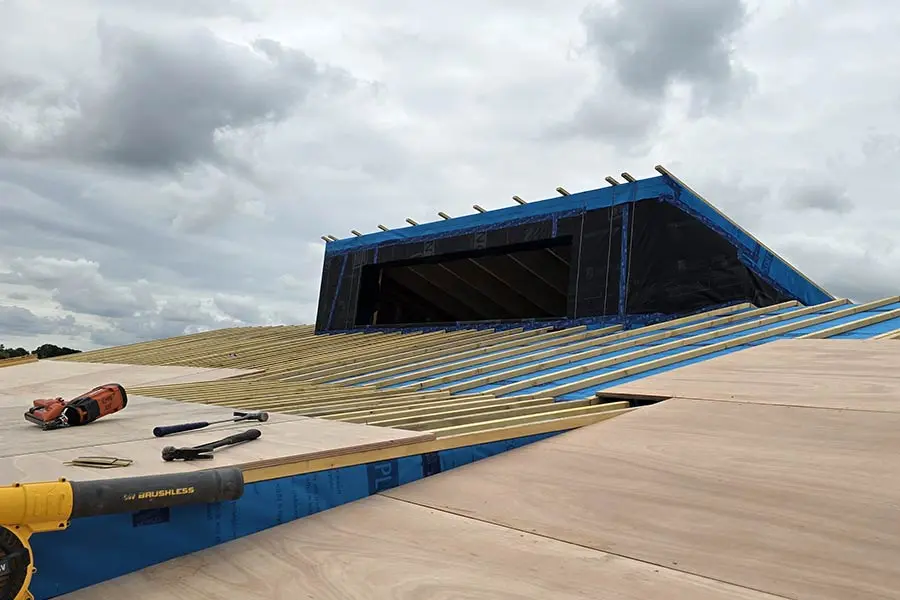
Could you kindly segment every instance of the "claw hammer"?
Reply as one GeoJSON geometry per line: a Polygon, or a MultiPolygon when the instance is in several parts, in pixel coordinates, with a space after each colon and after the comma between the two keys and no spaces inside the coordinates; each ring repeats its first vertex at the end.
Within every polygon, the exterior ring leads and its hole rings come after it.
{"type": "Polygon", "coordinates": [[[243,412],[235,411],[232,418],[215,421],[203,421],[167,426],[158,426],[153,429],[153,433],[155,437],[163,437],[167,435],[199,429],[216,424],[237,422],[250,420],[255,421],[264,422],[268,420],[268,412],[243,412]]]}

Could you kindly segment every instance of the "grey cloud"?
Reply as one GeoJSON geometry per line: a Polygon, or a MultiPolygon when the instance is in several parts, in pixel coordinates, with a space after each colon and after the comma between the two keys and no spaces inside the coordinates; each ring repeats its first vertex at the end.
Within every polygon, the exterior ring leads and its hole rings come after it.
{"type": "Polygon", "coordinates": [[[32,286],[38,289],[51,292],[51,297],[65,311],[103,317],[118,318],[130,316],[141,310],[155,307],[155,302],[145,283],[130,287],[114,285],[104,279],[99,270],[99,264],[82,259],[72,260],[39,257],[28,260],[18,259],[10,261],[10,271],[0,273],[0,283],[32,286]]]}
{"type": "MultiPolygon", "coordinates": [[[[209,266],[200,245],[196,240],[178,238],[166,226],[167,206],[159,206],[159,194],[154,194],[152,185],[131,185],[114,179],[106,184],[95,184],[90,176],[57,169],[46,169],[34,164],[6,163],[0,160],[0,181],[5,180],[2,191],[11,202],[0,209],[0,233],[3,237],[7,257],[18,251],[33,256],[44,254],[72,259],[83,258],[101,263],[104,268],[118,270],[113,276],[153,279],[181,277],[185,282],[206,272],[216,277],[216,260],[209,266]],[[127,198],[156,197],[156,203],[136,203],[123,210],[122,195],[127,198]]],[[[171,220],[178,213],[173,211],[169,213],[171,220]]]]}
{"type": "Polygon", "coordinates": [[[250,324],[258,324],[266,321],[256,301],[251,296],[228,296],[219,294],[214,297],[215,305],[224,313],[229,317],[242,322],[250,324]]]}
{"type": "Polygon", "coordinates": [[[157,309],[110,321],[111,326],[94,328],[90,333],[90,342],[102,346],[119,345],[178,336],[213,329],[243,325],[240,321],[228,318],[218,318],[208,312],[201,301],[175,300],[167,300],[157,309]]]}
{"type": "Polygon", "coordinates": [[[319,83],[326,82],[330,73],[300,51],[289,49],[271,40],[258,40],[252,48],[229,43],[200,28],[186,33],[152,33],[99,22],[97,29],[101,70],[97,77],[83,76],[70,83],[69,109],[58,131],[46,131],[43,139],[28,146],[21,141],[12,148],[30,147],[29,157],[52,156],[142,170],[187,168],[199,161],[227,162],[219,141],[233,131],[285,120],[319,83]]]}
{"type": "Polygon", "coordinates": [[[896,268],[900,260],[900,253],[892,240],[855,240],[848,238],[810,234],[796,234],[780,244],[783,254],[820,284],[837,297],[845,297],[858,302],[864,302],[896,295],[900,289],[900,271],[896,268]]]}
{"type": "Polygon", "coordinates": [[[41,87],[41,80],[35,77],[20,73],[7,72],[9,73],[0,73],[0,99],[11,98],[19,98],[30,94],[41,87]]]}
{"type": "Polygon", "coordinates": [[[101,345],[113,345],[180,335],[215,328],[247,324],[229,315],[217,315],[215,309],[202,301],[183,298],[156,298],[148,282],[140,281],[130,285],[123,285],[104,278],[97,264],[82,260],[58,260],[38,257],[28,260],[12,260],[8,271],[0,272],[0,284],[11,284],[30,287],[47,292],[60,309],[75,314],[102,317],[104,325],[78,325],[71,313],[60,319],[37,317],[25,308],[11,307],[0,314],[0,329],[9,335],[60,334],[88,334],[93,343],[101,345]]]}
{"type": "Polygon", "coordinates": [[[811,210],[818,210],[840,214],[845,214],[853,210],[854,206],[846,191],[837,186],[821,183],[813,183],[804,185],[796,186],[788,191],[784,203],[787,208],[800,211],[811,210]]]}
{"type": "Polygon", "coordinates": [[[161,192],[172,199],[178,210],[171,220],[172,229],[180,233],[197,233],[208,232],[236,217],[267,220],[265,201],[262,196],[262,192],[253,185],[218,169],[209,169],[191,179],[173,180],[162,188],[161,192]]]}
{"type": "Polygon", "coordinates": [[[27,278],[0,285],[0,296],[42,315],[59,313],[59,305],[117,316],[75,313],[83,341],[66,345],[125,343],[233,324],[310,321],[314,318],[322,265],[321,234],[401,226],[406,216],[424,223],[440,209],[454,215],[471,212],[473,202],[489,208],[510,205],[513,192],[529,200],[552,196],[556,184],[575,190],[603,186],[602,176],[628,170],[638,177],[653,176],[652,164],[663,163],[758,237],[830,289],[863,297],[896,292],[896,250],[890,250],[900,215],[890,200],[898,194],[896,89],[884,73],[898,65],[890,3],[758,4],[750,27],[734,1],[619,2],[620,10],[582,12],[582,4],[533,0],[434,6],[404,1],[386,18],[371,1],[292,5],[264,0],[248,3],[259,20],[243,24],[238,2],[18,0],[12,12],[0,7],[0,109],[0,272],[43,259],[96,265],[53,282],[27,278]],[[842,181],[856,209],[847,213],[787,208],[788,194],[829,172],[854,173],[842,181]],[[750,93],[750,65],[763,84],[750,93]]]}
{"type": "MultiPolygon", "coordinates": [[[[183,184],[176,180],[155,187],[152,179],[141,182],[110,176],[100,179],[92,174],[64,169],[46,169],[35,163],[5,163],[0,159],[0,193],[11,202],[0,207],[0,235],[4,240],[5,257],[27,263],[41,257],[73,262],[83,259],[96,265],[105,282],[95,284],[97,304],[103,310],[136,310],[132,304],[103,306],[105,295],[119,296],[118,290],[144,278],[153,289],[187,288],[194,294],[252,294],[272,299],[288,298],[292,301],[279,312],[294,320],[299,311],[308,315],[317,294],[323,247],[316,240],[325,231],[340,231],[321,223],[345,213],[354,215],[352,226],[366,228],[366,218],[359,219],[358,203],[371,201],[392,202],[392,189],[377,185],[362,197],[350,182],[327,182],[323,188],[291,189],[290,171],[283,174],[284,190],[274,186],[264,208],[258,205],[260,191],[225,173],[183,184]],[[288,273],[311,283],[288,291],[278,279],[288,273]],[[123,197],[141,200],[123,205],[123,197]],[[229,200],[238,197],[237,207],[229,200]]],[[[316,181],[314,169],[310,169],[310,183],[316,181]]]]}
{"type": "Polygon", "coordinates": [[[745,24],[747,13],[742,0],[687,0],[683,2],[670,2],[655,0],[620,0],[611,5],[590,4],[582,14],[581,21],[586,33],[584,52],[597,63],[599,80],[594,89],[567,123],[551,127],[550,135],[568,135],[603,141],[632,154],[644,154],[651,148],[648,139],[658,128],[673,86],[680,83],[690,90],[689,117],[696,118],[737,106],[754,85],[754,75],[735,58],[732,38],[745,24]]]}
{"type": "Polygon", "coordinates": [[[290,109],[307,94],[317,75],[315,63],[308,58],[298,70],[296,60],[286,70],[270,60],[265,62],[246,49],[230,45],[203,30],[175,39],[167,39],[101,24],[98,29],[103,60],[113,79],[112,84],[89,91],[81,110],[81,119],[70,129],[67,142],[70,153],[85,147],[96,159],[141,168],[172,168],[189,165],[199,160],[218,160],[222,158],[216,144],[217,133],[228,129],[248,127],[285,118],[290,109]]]}
{"type": "MultiPolygon", "coordinates": [[[[118,49],[121,59],[101,65],[99,79],[91,67],[80,76],[60,75],[64,81],[84,80],[89,99],[51,142],[67,141],[69,146],[56,146],[50,156],[36,153],[35,137],[20,136],[12,148],[31,150],[19,154],[32,160],[0,160],[0,175],[6,198],[17,200],[0,208],[0,228],[7,256],[84,259],[97,263],[112,297],[90,310],[122,318],[143,308],[130,301],[136,279],[145,279],[154,290],[189,288],[193,294],[242,294],[248,289],[275,300],[282,291],[276,279],[286,271],[314,274],[320,267],[320,256],[308,260],[305,246],[321,234],[320,223],[344,212],[357,214],[355,206],[385,192],[369,191],[366,198],[358,197],[360,166],[365,180],[388,176],[391,168],[403,164],[401,147],[372,131],[365,109],[375,94],[343,70],[320,66],[302,52],[272,40],[257,39],[249,48],[227,44],[206,31],[190,35],[137,33],[122,27],[100,26],[109,50],[118,49]],[[166,117],[160,111],[141,114],[181,92],[162,93],[155,89],[176,82],[185,83],[185,77],[216,97],[196,99],[202,127],[194,127],[198,121],[158,124],[154,120],[166,117]],[[184,140],[191,152],[172,150],[169,155],[192,161],[219,160],[219,164],[199,164],[174,170],[138,168],[149,150],[163,153],[184,140]],[[79,137],[95,131],[102,142],[107,124],[122,125],[112,147],[124,153],[117,158],[102,154],[103,146],[86,144],[87,155],[72,146],[79,137]],[[243,128],[228,126],[212,132],[204,112],[204,101],[232,124],[243,123],[232,117],[238,108],[261,116],[243,128]],[[131,96],[127,83],[135,81],[144,98],[131,96]],[[148,141],[137,138],[150,130],[163,134],[148,141]],[[110,107],[113,120],[99,113],[104,102],[110,107]],[[134,129],[126,117],[147,121],[134,129]],[[131,170],[109,169],[121,165],[123,155],[131,170]],[[201,76],[212,74],[212,83],[201,76]]],[[[316,290],[299,292],[294,302],[276,310],[282,320],[296,320],[300,311],[306,315],[316,290]]],[[[69,284],[61,286],[55,300],[73,308],[90,297],[68,294],[69,284]]],[[[33,129],[34,114],[18,112],[11,115],[26,115],[21,126],[33,129]]],[[[142,335],[141,330],[126,321],[120,324],[142,335]]]]}
{"type": "MultiPolygon", "coordinates": [[[[712,178],[702,183],[702,187],[695,189],[698,193],[742,227],[753,233],[765,228],[767,215],[770,215],[779,208],[771,188],[764,184],[736,174],[730,176],[712,178]]],[[[696,183],[701,186],[701,181],[696,183]]]]}
{"type": "Polygon", "coordinates": [[[900,135],[870,130],[869,134],[863,141],[861,150],[863,155],[868,162],[873,165],[887,166],[892,165],[900,156],[900,135]]]}
{"type": "Polygon", "coordinates": [[[599,90],[587,98],[576,110],[572,117],[548,126],[545,138],[557,142],[569,137],[603,141],[611,143],[621,152],[633,155],[640,155],[646,153],[652,144],[650,138],[658,119],[660,109],[658,105],[639,98],[631,98],[617,85],[613,84],[605,89],[599,90]]]}
{"type": "Polygon", "coordinates": [[[42,317],[25,308],[14,306],[6,306],[0,305],[0,331],[3,335],[13,337],[22,337],[46,334],[63,335],[72,335],[81,333],[82,329],[77,324],[75,319],[71,314],[63,317],[42,317]]]}
{"type": "Polygon", "coordinates": [[[93,231],[88,227],[81,227],[77,220],[66,218],[72,216],[71,212],[65,210],[65,206],[59,206],[33,190],[8,180],[4,181],[2,164],[0,164],[0,197],[5,198],[0,213],[0,233],[3,233],[7,247],[13,243],[17,230],[25,240],[32,231],[41,231],[47,234],[54,234],[84,241],[91,240],[93,231]]]}
{"type": "Polygon", "coordinates": [[[661,100],[672,83],[689,84],[698,107],[715,107],[746,91],[747,71],[734,58],[732,48],[732,37],[744,24],[747,16],[746,8],[741,0],[687,0],[679,2],[652,0],[630,0],[617,3],[615,8],[593,5],[586,10],[582,19],[587,32],[587,46],[595,55],[598,61],[612,70],[617,81],[638,97],[661,100]]]}
{"type": "MultiPolygon", "coordinates": [[[[202,18],[207,17],[231,17],[244,21],[256,21],[258,17],[253,8],[247,3],[237,0],[130,0],[127,4],[128,10],[137,10],[154,15],[161,13],[168,13],[186,17],[202,18]]],[[[121,8],[122,4],[121,0],[96,0],[103,9],[112,9],[121,8]]]]}

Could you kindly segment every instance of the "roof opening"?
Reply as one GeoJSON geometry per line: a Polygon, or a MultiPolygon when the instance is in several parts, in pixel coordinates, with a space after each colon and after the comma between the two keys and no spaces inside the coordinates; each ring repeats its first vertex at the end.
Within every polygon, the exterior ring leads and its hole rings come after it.
{"type": "Polygon", "coordinates": [[[406,260],[366,265],[362,269],[355,326],[397,326],[469,322],[566,318],[571,273],[572,237],[567,236],[526,243],[432,256],[421,256],[406,260]]]}

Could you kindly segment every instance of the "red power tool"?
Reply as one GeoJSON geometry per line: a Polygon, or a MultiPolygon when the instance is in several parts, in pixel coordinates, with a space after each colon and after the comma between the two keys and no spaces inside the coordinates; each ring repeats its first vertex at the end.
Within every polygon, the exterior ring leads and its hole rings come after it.
{"type": "Polygon", "coordinates": [[[86,425],[102,417],[119,411],[125,408],[127,404],[127,393],[122,385],[114,383],[99,386],[90,391],[71,400],[67,401],[60,397],[49,399],[40,399],[33,402],[34,406],[24,414],[26,420],[37,425],[45,430],[59,429],[65,427],[86,425]]]}

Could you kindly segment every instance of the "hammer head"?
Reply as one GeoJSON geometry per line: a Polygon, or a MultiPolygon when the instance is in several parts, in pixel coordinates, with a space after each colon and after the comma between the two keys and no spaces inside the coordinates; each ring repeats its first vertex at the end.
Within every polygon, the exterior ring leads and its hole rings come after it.
{"type": "Polygon", "coordinates": [[[261,422],[267,421],[269,417],[267,412],[250,412],[252,413],[235,411],[234,416],[238,420],[255,420],[261,422]]]}

